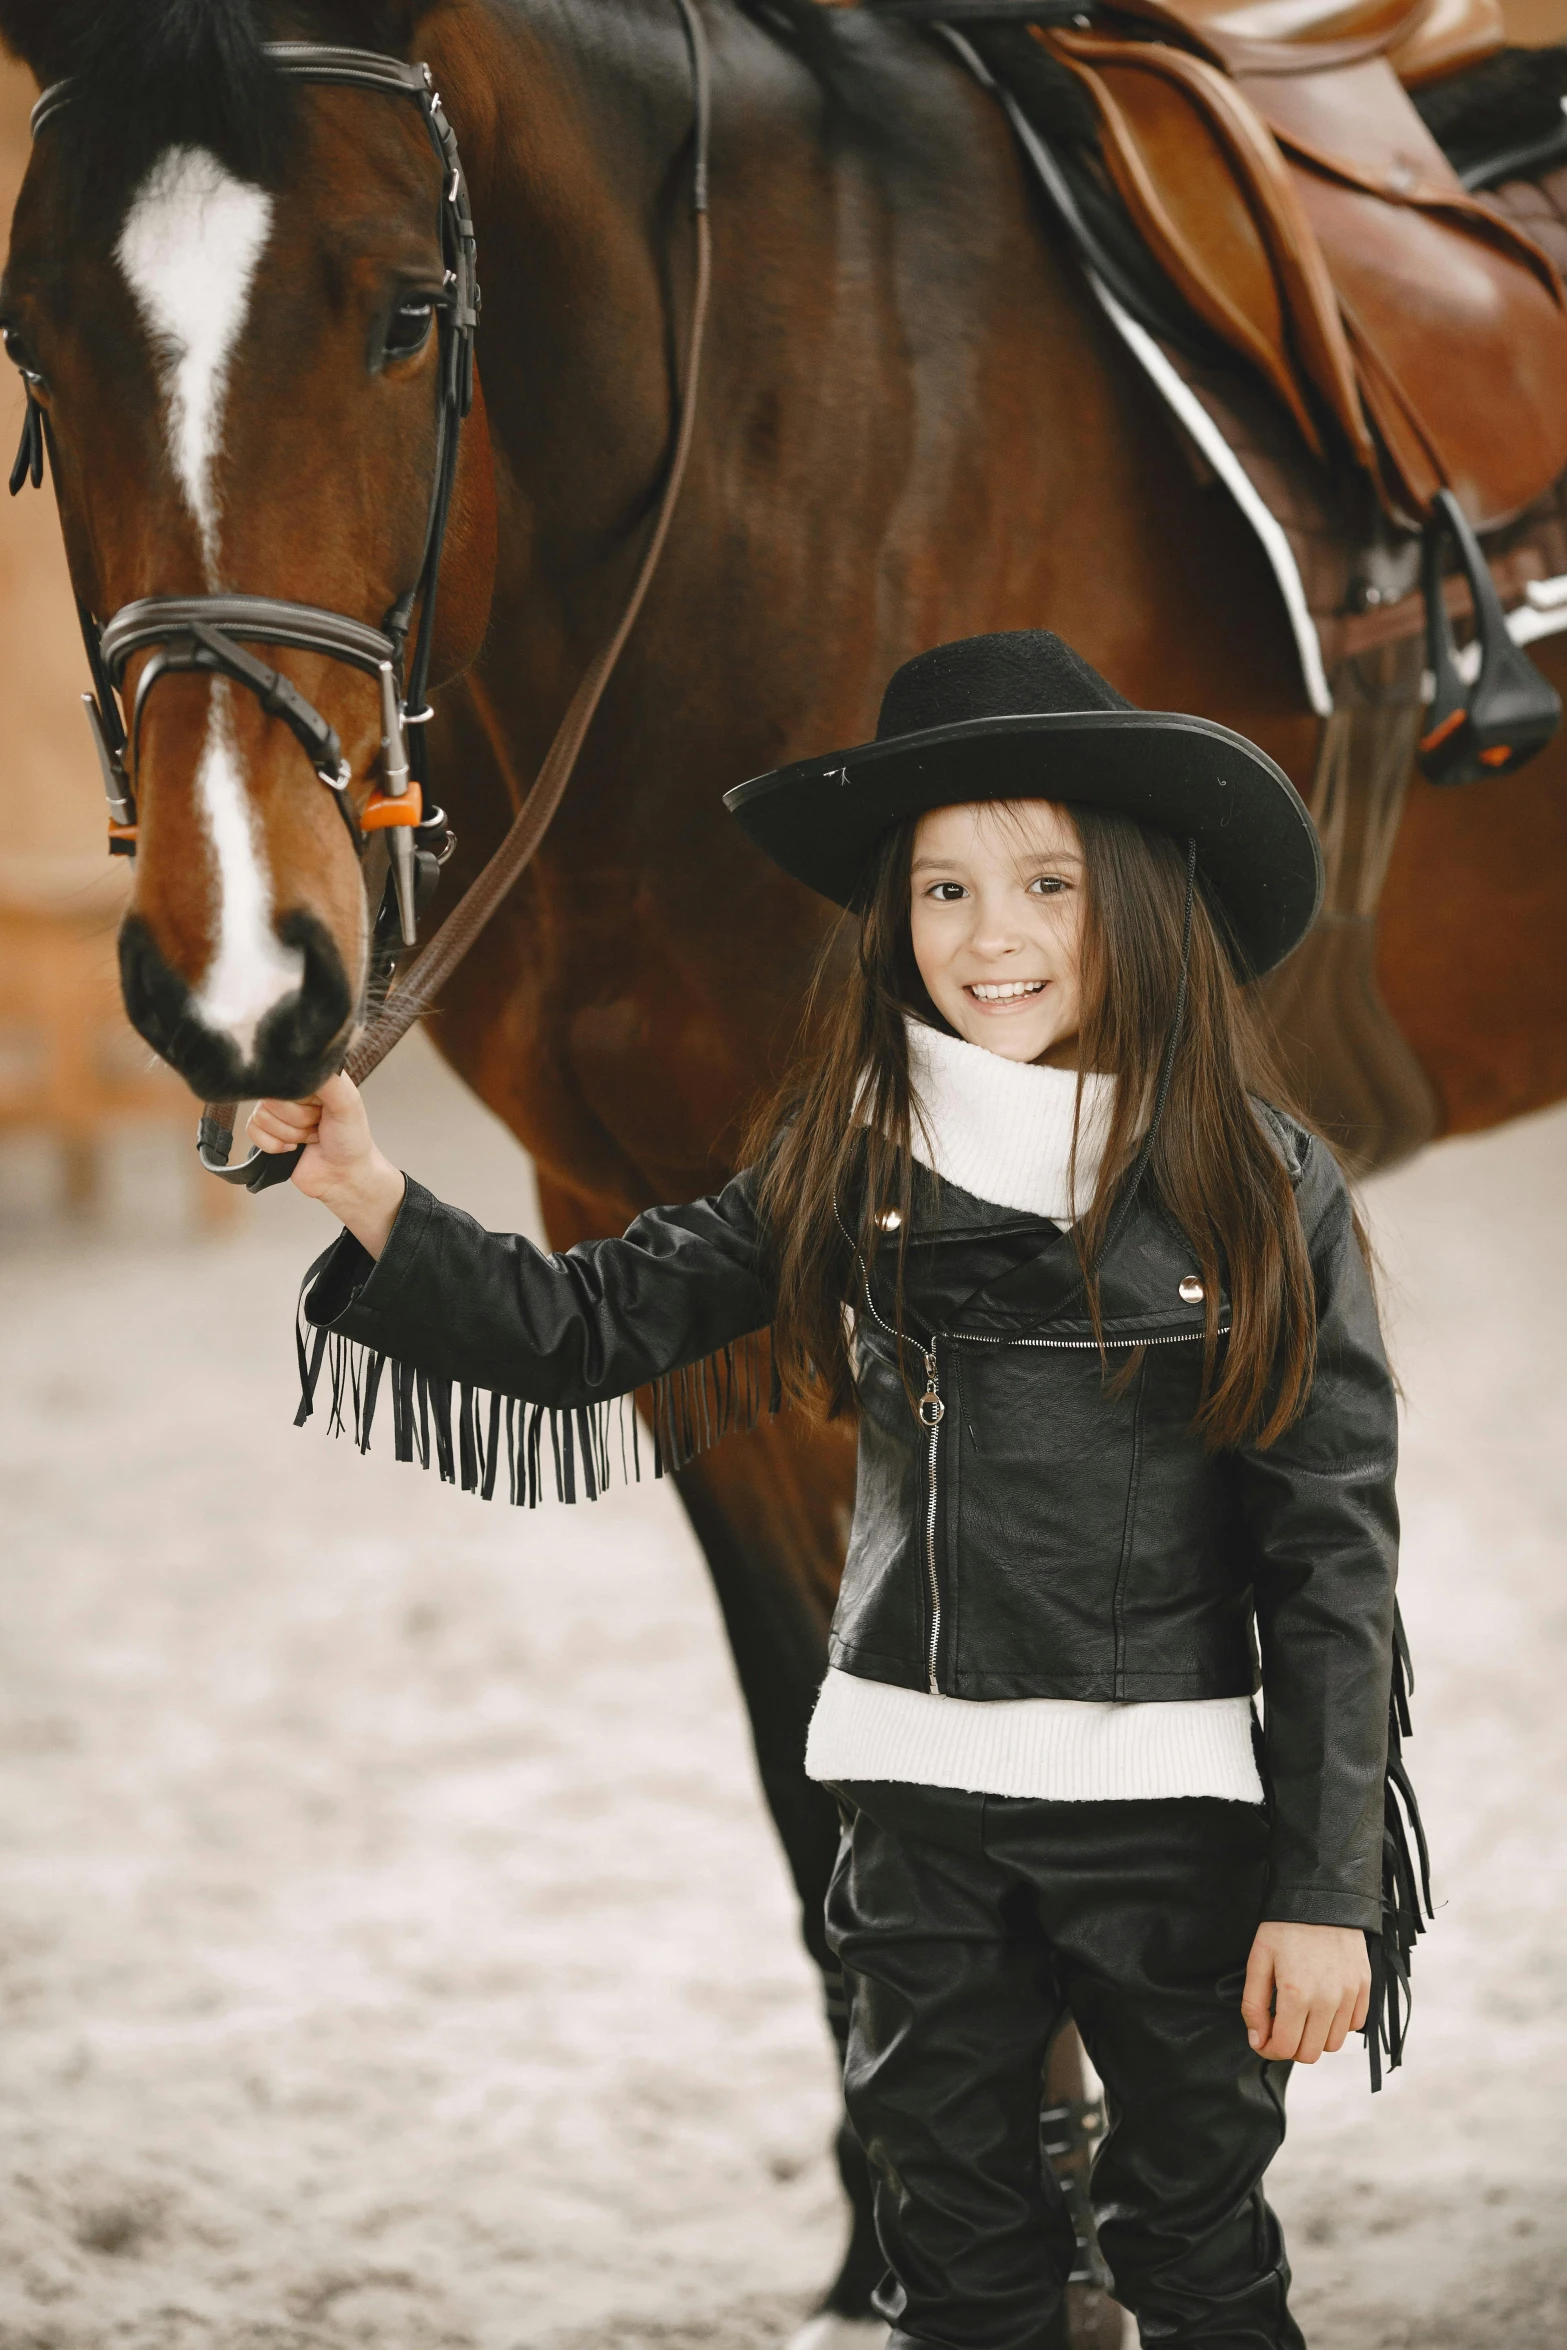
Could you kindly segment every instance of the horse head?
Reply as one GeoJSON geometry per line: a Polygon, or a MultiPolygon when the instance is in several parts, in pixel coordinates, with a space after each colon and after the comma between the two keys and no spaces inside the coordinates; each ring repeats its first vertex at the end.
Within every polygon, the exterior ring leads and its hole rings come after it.
{"type": "MultiPolygon", "coordinates": [[[[0,0],[0,35],[47,90],[69,77],[65,96],[39,120],[0,295],[5,348],[28,382],[32,428],[51,459],[70,569],[90,648],[115,614],[104,649],[132,722],[124,762],[138,830],[133,891],[120,942],[125,1005],[137,1030],[203,1096],[300,1095],[338,1064],[363,1013],[372,957],[359,824],[385,776],[387,721],[374,643],[389,634],[397,690],[407,685],[426,603],[430,685],[471,661],[487,622],[496,557],[493,481],[481,400],[459,438],[447,393],[472,356],[459,348],[451,242],[457,183],[420,90],[326,83],[280,67],[274,40],[332,42],[406,59],[418,8],[353,4],[280,10],[247,0],[0,0]],[[239,599],[275,599],[342,624],[359,657],[324,642],[257,641],[239,599]],[[426,566],[446,434],[454,463],[444,544],[426,566]],[[153,604],[151,636],[133,625],[144,599],[216,599],[171,634],[170,605],[153,604]]],[[[112,752],[120,718],[100,675],[112,752]]]]}

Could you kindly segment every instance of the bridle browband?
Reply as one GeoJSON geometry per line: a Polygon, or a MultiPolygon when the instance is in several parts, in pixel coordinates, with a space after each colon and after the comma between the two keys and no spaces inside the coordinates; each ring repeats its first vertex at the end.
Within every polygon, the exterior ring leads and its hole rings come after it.
{"type": "MultiPolygon", "coordinates": [[[[77,610],[94,691],[83,696],[109,803],[111,852],[134,854],[137,824],[134,784],[141,718],[153,685],[172,672],[219,674],[253,694],[263,709],[289,726],[338,805],[358,851],[371,830],[386,830],[402,943],[415,944],[417,901],[453,846],[443,811],[425,808],[427,693],[436,589],[452,493],[461,423],[471,409],[479,306],[475,236],[457,144],[427,66],[349,47],[273,41],[263,51],[276,69],[295,78],[408,97],[418,104],[442,172],[439,223],[446,285],[435,303],[440,344],[436,464],[420,571],[377,628],[353,617],[289,600],[234,594],[143,598],[120,608],[102,628],[78,596],[77,610]],[[357,819],[346,797],[350,774],[335,730],[287,678],[245,648],[266,643],[320,654],[376,677],[381,693],[382,783],[357,819]],[[156,647],[140,679],[127,731],[118,697],[128,661],[156,647]]],[[[706,36],[693,0],[676,0],[690,53],[696,98],[692,179],[696,272],[685,375],[678,388],[675,443],[652,533],[616,627],[577,687],[535,780],[502,842],[348,1055],[346,1071],[361,1080],[422,1015],[536,852],[570,779],[589,726],[647,592],[664,546],[689,455],[710,288],[711,246],[707,207],[710,75],[706,36]]],[[[197,1145],[207,1171],[256,1191],[287,1178],[300,1153],[252,1154],[231,1167],[235,1104],[208,1104],[197,1145]]],[[[22,369],[28,402],[9,490],[42,483],[45,456],[58,480],[50,421],[33,394],[39,378],[22,369]]],[[[33,136],[78,94],[73,79],[46,88],[31,111],[33,136]]]]}

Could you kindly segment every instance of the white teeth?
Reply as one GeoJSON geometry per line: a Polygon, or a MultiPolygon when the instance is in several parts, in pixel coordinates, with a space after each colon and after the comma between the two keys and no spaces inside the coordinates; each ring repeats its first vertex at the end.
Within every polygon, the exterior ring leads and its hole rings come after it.
{"type": "Polygon", "coordinates": [[[1012,1000],[1023,996],[1041,992],[1045,983],[1040,981],[994,984],[972,983],[969,991],[977,1000],[985,1002],[1012,1000]]]}

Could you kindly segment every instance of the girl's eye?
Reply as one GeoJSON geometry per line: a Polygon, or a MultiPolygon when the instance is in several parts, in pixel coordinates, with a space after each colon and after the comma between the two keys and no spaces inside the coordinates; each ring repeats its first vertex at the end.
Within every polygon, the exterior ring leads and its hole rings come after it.
{"type": "Polygon", "coordinates": [[[966,893],[963,886],[955,882],[945,882],[932,885],[926,894],[938,903],[950,903],[959,901],[966,893]]]}
{"type": "Polygon", "coordinates": [[[1031,891],[1041,894],[1060,894],[1067,886],[1062,877],[1051,875],[1036,876],[1029,886],[1031,891]]]}
{"type": "Polygon", "coordinates": [[[390,360],[406,359],[417,355],[428,342],[433,323],[435,305],[429,297],[412,297],[398,304],[389,322],[383,344],[384,356],[390,360]]]}

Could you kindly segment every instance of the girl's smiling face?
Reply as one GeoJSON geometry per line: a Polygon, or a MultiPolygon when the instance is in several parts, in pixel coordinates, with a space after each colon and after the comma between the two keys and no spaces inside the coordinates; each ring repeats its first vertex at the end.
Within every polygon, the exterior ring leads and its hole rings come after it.
{"type": "Polygon", "coordinates": [[[949,806],[926,813],[916,826],[911,861],[911,932],[915,962],[934,1006],[962,1038],[1012,1060],[1075,1067],[1080,1005],[1080,967],[1085,861],[1077,828],[1065,809],[1046,800],[949,806]]]}

